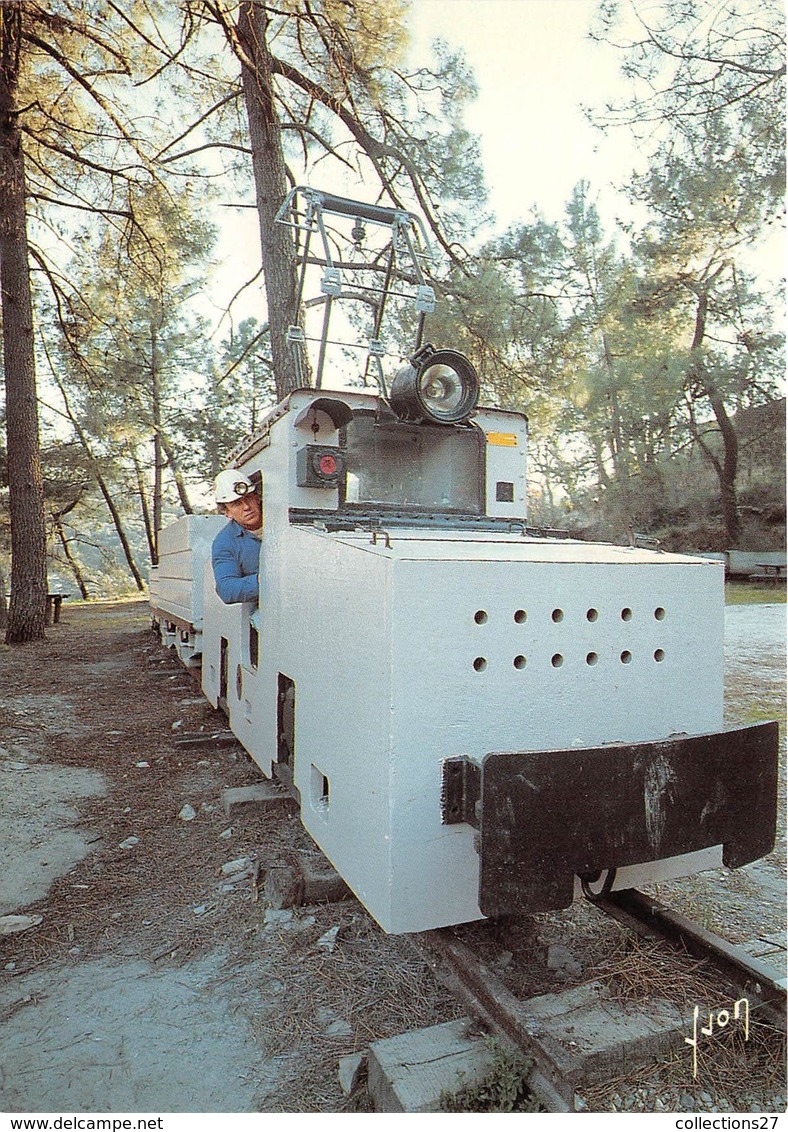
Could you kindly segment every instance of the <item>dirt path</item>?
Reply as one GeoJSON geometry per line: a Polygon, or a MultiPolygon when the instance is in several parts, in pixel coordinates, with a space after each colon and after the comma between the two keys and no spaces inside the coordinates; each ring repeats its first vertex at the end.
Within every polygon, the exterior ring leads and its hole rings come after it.
{"type": "MultiPolygon", "coordinates": [[[[344,1112],[364,1101],[343,1096],[337,1077],[338,1060],[377,1039],[458,1016],[459,1010],[400,941],[384,937],[357,902],[276,912],[256,901],[252,878],[256,862],[270,864],[289,846],[310,847],[291,802],[229,822],[220,805],[221,788],[259,781],[259,771],[238,747],[186,747],[181,737],[225,728],[173,654],[165,652],[151,633],[145,602],[72,606],[42,644],[0,651],[0,1112],[344,1112]],[[30,917],[27,930],[1,935],[10,915],[30,917]]],[[[771,857],[736,873],[722,871],[664,886],[661,898],[738,942],[785,931],[785,826],[782,814],[779,846],[771,857]]],[[[610,956],[606,933],[588,926],[595,913],[582,903],[567,912],[531,918],[510,945],[528,980],[527,994],[562,989],[567,974],[550,965],[549,954],[558,944],[588,976],[610,956]]],[[[726,713],[732,723],[785,712],[784,660],[775,655],[774,632],[784,648],[783,609],[757,620],[772,627],[747,658],[736,644],[727,660],[726,713]]],[[[772,1110],[784,1088],[782,1071],[758,1084],[749,1068],[746,1083],[737,1072],[730,1100],[721,1090],[722,1111],[739,1111],[744,1087],[751,1103],[772,1110]]],[[[614,1096],[614,1108],[633,1108],[654,1103],[654,1074],[648,1084],[614,1096]]],[[[658,1090],[666,1108],[686,1111],[686,1100],[671,1078],[658,1090]]],[[[459,931],[474,938],[495,934],[496,925],[478,924],[459,931]]],[[[735,614],[734,637],[746,632],[747,613],[735,614]]]]}
{"type": "Polygon", "coordinates": [[[187,749],[178,737],[224,727],[185,671],[153,638],[144,602],[72,607],[42,643],[0,653],[0,917],[26,915],[40,922],[24,931],[0,936],[0,1107],[4,1112],[333,1112],[347,1107],[337,1079],[338,1059],[380,1037],[454,1016],[456,1010],[423,969],[380,933],[356,902],[275,914],[253,900],[252,869],[258,859],[272,860],[286,843],[308,845],[291,803],[276,804],[272,813],[229,823],[220,805],[220,789],[259,780],[257,769],[238,749],[187,749]]]}

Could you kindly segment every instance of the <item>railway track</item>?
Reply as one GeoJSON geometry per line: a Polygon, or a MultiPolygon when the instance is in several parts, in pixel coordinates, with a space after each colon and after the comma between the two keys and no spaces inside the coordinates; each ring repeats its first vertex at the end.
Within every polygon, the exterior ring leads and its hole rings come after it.
{"type": "MultiPolygon", "coordinates": [[[[675,1007],[673,1017],[666,1017],[662,1003],[656,1005],[649,999],[630,1000],[623,1012],[631,1017],[658,1016],[663,1030],[638,1036],[631,1042],[614,1023],[615,1003],[604,999],[604,985],[595,980],[556,994],[523,997],[508,985],[495,958],[485,961],[463,937],[473,938],[475,925],[433,930],[401,938],[420,955],[466,1010],[485,1030],[530,1060],[533,1066],[529,1079],[530,1092],[546,1112],[573,1112],[588,1109],[583,1093],[615,1065],[624,1073],[671,1053],[687,1052],[684,1043],[693,1037],[693,1014],[675,1007]],[[595,996],[609,1017],[610,1045],[596,1046],[591,1054],[582,1046],[582,1019],[573,1041],[536,1007],[546,999],[566,999],[568,1013],[588,1014],[595,996]]],[[[728,1023],[761,1022],[776,1030],[786,1031],[786,980],[768,964],[638,890],[606,893],[586,893],[591,916],[616,921],[629,936],[656,943],[674,956],[677,965],[690,959],[693,972],[703,967],[707,982],[713,981],[715,1003],[723,1003],[728,1023]],[[734,1017],[736,1004],[746,1000],[747,1017],[734,1017]]],[[[186,747],[237,746],[237,738],[224,727],[211,733],[180,735],[178,743],[186,747]]],[[[282,888],[276,870],[269,870],[274,888],[265,895],[279,908],[303,901],[282,888]]],[[[486,921],[482,938],[488,946],[495,935],[494,921],[486,921]]],[[[715,1020],[701,1010],[699,1023],[708,1025],[715,1020]]],[[[337,899],[327,893],[315,899],[337,899]]],[[[334,873],[326,860],[326,873],[334,873]]],[[[584,930],[593,931],[593,920],[584,930]]]]}
{"type": "MultiPolygon", "coordinates": [[[[522,997],[511,989],[495,960],[484,961],[473,946],[464,941],[463,926],[433,930],[401,938],[421,956],[466,1010],[485,1030],[533,1062],[528,1086],[542,1108],[551,1112],[585,1111],[584,1089],[596,1085],[610,1066],[618,1065],[624,1072],[672,1052],[686,1052],[684,1042],[693,1036],[693,1015],[675,1007],[673,1017],[666,1017],[662,1002],[657,1006],[647,999],[628,1002],[625,1012],[640,1017],[653,1015],[661,1020],[662,1032],[637,1035],[631,1043],[614,1023],[615,1003],[604,1000],[604,985],[595,981],[557,994],[522,997]],[[567,1012],[587,1015],[595,995],[610,1018],[610,1044],[595,1047],[591,1056],[581,1040],[568,1040],[535,1005],[545,999],[567,998],[567,1012]]],[[[727,1013],[738,1025],[744,1018],[733,1018],[736,1003],[746,1000],[748,1020],[763,1022],[777,1030],[786,1031],[786,978],[775,974],[773,967],[636,889],[596,896],[587,892],[592,916],[616,921],[630,936],[660,944],[674,955],[677,965],[691,957],[694,972],[701,966],[714,985],[715,1001],[727,1004],[727,1013]]],[[[187,747],[237,745],[237,739],[229,730],[220,728],[213,733],[180,735],[178,743],[187,747]]],[[[273,887],[266,894],[277,908],[303,902],[282,881],[276,870],[269,870],[273,887]]],[[[483,936],[488,946],[495,933],[494,928],[483,936]]],[[[336,900],[328,891],[315,899],[336,900]]],[[[707,1024],[713,1020],[701,1012],[700,1024],[707,1024]]],[[[582,1040],[582,1019],[577,1037],[582,1040]]],[[[327,874],[334,872],[325,860],[327,874]]]]}
{"type": "Polygon", "coordinates": [[[610,896],[597,904],[601,911],[639,932],[654,938],[667,940],[709,963],[722,978],[727,980],[730,988],[748,997],[751,1005],[755,1005],[762,1016],[784,1030],[786,1023],[786,976],[777,977],[770,965],[663,905],[655,899],[635,890],[626,890],[610,896]]]}
{"type": "MultiPolygon", "coordinates": [[[[598,1085],[598,1075],[606,1066],[618,1064],[625,1071],[629,1065],[657,1059],[672,1050],[686,1052],[685,1043],[691,1045],[697,1058],[698,1042],[727,1025],[746,1027],[757,1019],[786,1032],[786,979],[776,975],[769,965],[639,891],[627,890],[591,902],[601,916],[611,917],[635,936],[672,947],[677,965],[692,956],[694,970],[701,966],[714,983],[717,1001],[727,1004],[711,1012],[700,1006],[688,1016],[677,1008],[674,1019],[666,1018],[666,1031],[657,1034],[649,1027],[625,1049],[611,1003],[605,1000],[600,984],[590,984],[599,997],[602,1011],[609,1012],[611,1045],[606,1049],[595,1046],[592,1054],[584,1047],[581,1018],[594,1016],[587,997],[566,991],[566,1010],[577,1021],[576,1040],[566,1042],[566,1030],[551,1024],[553,1016],[544,1014],[544,1003],[562,996],[517,997],[491,965],[481,960],[472,948],[459,939],[455,929],[440,929],[412,938],[415,944],[445,984],[489,1033],[516,1049],[534,1064],[529,1083],[532,1093],[544,1110],[556,1112],[582,1111],[588,1107],[583,1097],[584,1086],[598,1085]]],[[[638,1003],[635,1014],[650,1019],[664,1013],[664,1006],[646,999],[638,1003]]]]}

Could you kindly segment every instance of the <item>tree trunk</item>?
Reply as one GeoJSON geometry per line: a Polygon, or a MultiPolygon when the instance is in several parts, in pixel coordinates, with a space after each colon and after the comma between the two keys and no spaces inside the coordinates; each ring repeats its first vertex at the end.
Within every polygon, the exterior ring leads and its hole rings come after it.
{"type": "Polygon", "coordinates": [[[65,388],[56,375],[52,375],[62,395],[66,413],[74,428],[76,434],[88,458],[91,470],[107,506],[117,533],[129,568],[133,576],[138,590],[142,591],[145,587],[138,568],[134,560],[130,544],[126,535],[120,515],[109,489],[101,473],[99,466],[92,453],[87,437],[73,413],[69,403],[65,388]]]}
{"type": "MultiPolygon", "coordinates": [[[[607,399],[610,406],[611,419],[610,424],[610,448],[615,474],[615,479],[621,503],[621,516],[624,526],[629,527],[632,522],[632,511],[629,479],[630,475],[629,455],[623,431],[621,410],[618,394],[616,369],[607,336],[603,331],[601,335],[605,361],[605,365],[609,380],[607,399]]],[[[593,300],[597,317],[601,319],[601,314],[594,291],[593,300]]]]}
{"type": "Polygon", "coordinates": [[[6,576],[0,568],[0,628],[5,627],[7,622],[8,608],[6,581],[6,576]]]}
{"type": "Polygon", "coordinates": [[[173,475],[180,502],[185,514],[189,515],[193,514],[193,508],[190,501],[181,469],[171,444],[165,434],[161,431],[160,436],[162,448],[166,459],[166,463],[173,475]]]}
{"type": "Polygon", "coordinates": [[[288,326],[298,323],[297,289],[293,243],[289,228],[275,222],[276,213],[286,198],[288,189],[280,126],[274,99],[271,58],[267,42],[268,17],[265,3],[246,0],[240,5],[237,27],[238,36],[248,62],[241,62],[241,78],[249,126],[263,268],[274,371],[277,393],[280,398],[309,381],[307,368],[300,376],[293,346],[287,342],[288,326]]]}
{"type": "Polygon", "coordinates": [[[741,533],[741,519],[739,511],[736,482],[738,469],[738,439],[732,422],[728,414],[722,399],[711,385],[707,384],[705,390],[710,402],[721,433],[723,444],[723,459],[721,465],[717,465],[723,516],[728,546],[733,549],[738,546],[741,533]]]}
{"type": "Polygon", "coordinates": [[[136,453],[132,448],[131,454],[134,467],[142,517],[152,565],[157,565],[156,544],[145,487],[143,471],[136,453]]]}
{"type": "Polygon", "coordinates": [[[162,475],[164,463],[161,441],[161,407],[157,347],[157,327],[152,321],[150,330],[151,334],[151,370],[152,392],[153,434],[153,458],[154,472],[153,495],[153,545],[151,549],[151,561],[154,566],[158,564],[158,534],[162,526],[162,475]]]}
{"type": "Polygon", "coordinates": [[[720,461],[702,441],[698,429],[694,430],[702,451],[714,469],[719,481],[721,504],[728,548],[737,548],[741,532],[741,520],[739,512],[736,482],[738,470],[738,439],[733,425],[722,398],[711,380],[701,352],[701,348],[705,335],[708,304],[708,291],[698,289],[695,325],[691,350],[692,361],[689,374],[696,387],[708,400],[720,429],[723,446],[723,457],[720,461]]]}
{"type": "Polygon", "coordinates": [[[39,441],[32,305],[26,223],[26,186],[21,133],[18,127],[16,100],[21,46],[22,4],[17,0],[0,5],[0,290],[2,297],[3,351],[7,423],[7,450],[11,537],[11,596],[5,640],[10,644],[44,639],[47,584],[44,498],[39,441]]]}
{"type": "Polygon", "coordinates": [[[93,470],[98,485],[110,513],[129,568],[133,576],[138,590],[143,591],[145,587],[140,573],[133,556],[132,552],[120,515],[113,498],[103,477],[94,466],[93,470]]]}
{"type": "Polygon", "coordinates": [[[55,518],[55,524],[57,533],[67,562],[71,570],[78,587],[83,600],[88,601],[89,595],[79,564],[72,554],[69,544],[69,540],[66,537],[61,515],[58,514],[55,518]]]}

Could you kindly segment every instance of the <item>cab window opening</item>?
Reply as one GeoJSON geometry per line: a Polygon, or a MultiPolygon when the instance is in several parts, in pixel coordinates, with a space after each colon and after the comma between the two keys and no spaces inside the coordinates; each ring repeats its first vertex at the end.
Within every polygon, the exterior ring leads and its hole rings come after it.
{"type": "Polygon", "coordinates": [[[352,421],[342,431],[340,442],[346,454],[347,474],[340,505],[354,509],[366,507],[424,509],[453,513],[482,514],[484,494],[484,458],[483,435],[475,425],[451,427],[438,425],[410,424],[392,420],[379,420],[374,413],[356,413],[352,421]]]}

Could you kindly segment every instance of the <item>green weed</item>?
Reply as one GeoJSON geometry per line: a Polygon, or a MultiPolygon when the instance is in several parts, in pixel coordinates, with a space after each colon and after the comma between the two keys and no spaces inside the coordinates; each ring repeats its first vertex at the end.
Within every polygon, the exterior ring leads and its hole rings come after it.
{"type": "Polygon", "coordinates": [[[528,1083],[534,1062],[532,1058],[524,1058],[491,1039],[489,1045],[494,1057],[493,1063],[485,1079],[478,1084],[462,1086],[457,1092],[443,1092],[440,1099],[440,1112],[490,1112],[494,1113],[543,1111],[531,1092],[528,1083]]]}
{"type": "Polygon", "coordinates": [[[786,604],[786,586],[783,582],[778,584],[758,583],[754,584],[731,582],[727,582],[725,588],[725,601],[727,605],[738,604],[786,604]]]}

